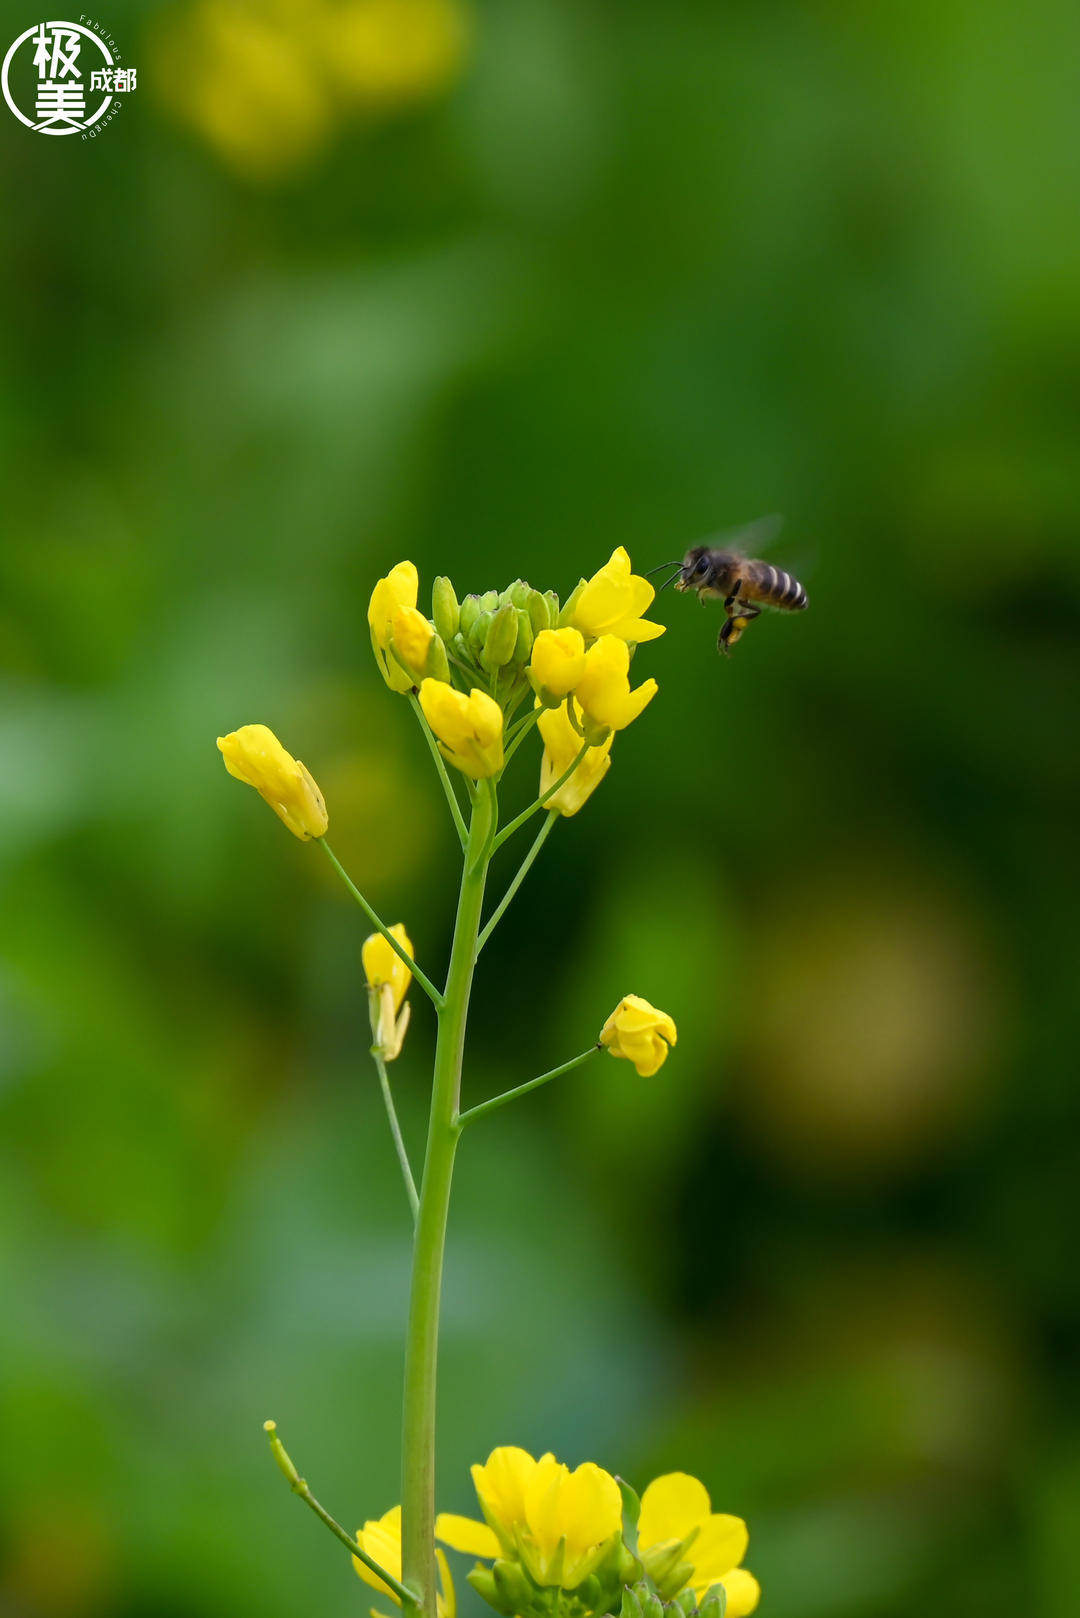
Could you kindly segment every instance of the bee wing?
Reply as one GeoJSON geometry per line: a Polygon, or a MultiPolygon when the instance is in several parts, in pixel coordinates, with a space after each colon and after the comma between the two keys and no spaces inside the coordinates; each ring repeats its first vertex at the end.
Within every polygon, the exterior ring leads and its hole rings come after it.
{"type": "Polygon", "coordinates": [[[784,517],[775,513],[707,536],[697,542],[713,548],[736,552],[748,556],[761,555],[775,539],[783,527],[784,517]]]}

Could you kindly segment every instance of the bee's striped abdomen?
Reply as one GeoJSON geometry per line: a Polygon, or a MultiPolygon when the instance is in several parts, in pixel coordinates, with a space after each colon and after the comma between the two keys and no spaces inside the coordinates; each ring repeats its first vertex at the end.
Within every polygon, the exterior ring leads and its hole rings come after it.
{"type": "Polygon", "coordinates": [[[748,569],[752,598],[783,610],[797,611],[805,609],[808,604],[807,594],[800,582],[789,573],[768,563],[757,561],[748,569]]]}

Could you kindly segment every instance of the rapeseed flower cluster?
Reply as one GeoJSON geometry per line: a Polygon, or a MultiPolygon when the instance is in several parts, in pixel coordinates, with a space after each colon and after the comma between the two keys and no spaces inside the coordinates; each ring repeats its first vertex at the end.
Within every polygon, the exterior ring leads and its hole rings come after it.
{"type": "MultiPolygon", "coordinates": [[[[678,1471],[653,1480],[639,1500],[631,1488],[591,1461],[571,1470],[549,1453],[537,1459],[521,1448],[504,1445],[471,1471],[483,1520],[441,1513],[435,1523],[435,1537],[450,1549],[480,1559],[468,1575],[469,1582],[503,1618],[578,1618],[621,1609],[625,1618],[639,1618],[677,1603],[675,1618],[686,1618],[700,1608],[717,1618],[750,1618],[760,1599],[759,1583],[741,1564],[749,1541],[744,1520],[714,1511],[702,1482],[678,1471]]],[[[358,1543],[397,1577],[401,1571],[400,1510],[396,1507],[377,1522],[367,1522],[357,1536],[358,1543]]],[[[453,1613],[453,1588],[445,1557],[440,1550],[441,1612],[453,1613]]],[[[380,1582],[362,1562],[353,1559],[359,1576],[378,1588],[380,1582]]]]}

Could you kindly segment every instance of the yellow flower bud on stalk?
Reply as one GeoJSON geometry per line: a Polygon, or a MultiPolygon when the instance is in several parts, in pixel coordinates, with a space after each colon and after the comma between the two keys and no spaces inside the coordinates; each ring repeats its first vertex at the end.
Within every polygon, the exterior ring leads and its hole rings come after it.
{"type": "Polygon", "coordinates": [[[386,577],[378,581],[371,595],[368,610],[368,620],[375,659],[385,681],[390,689],[402,694],[409,692],[416,683],[398,663],[391,651],[391,637],[395,613],[402,608],[416,609],[418,578],[416,567],[409,561],[403,561],[395,566],[386,577]]]}
{"type": "Polygon", "coordinates": [[[554,708],[575,689],[583,675],[586,667],[584,638],[577,629],[568,627],[554,630],[546,629],[537,634],[533,646],[529,671],[530,683],[545,707],[554,708]]]}
{"type": "Polygon", "coordinates": [[[420,686],[419,699],[425,717],[447,760],[470,778],[477,780],[497,775],[503,766],[503,713],[497,703],[483,691],[474,688],[467,697],[445,682],[428,678],[420,686]]]}
{"type": "Polygon", "coordinates": [[[604,634],[594,642],[585,655],[585,667],[575,689],[575,698],[585,716],[597,731],[624,729],[641,713],[658,690],[657,682],[650,678],[631,692],[628,675],[630,656],[626,642],[613,634],[604,634]]]}
{"type": "MultiPolygon", "coordinates": [[[[403,1004],[412,976],[410,969],[379,932],[367,937],[362,947],[362,960],[369,991],[370,1016],[374,1047],[386,1062],[394,1061],[400,1053],[409,1021],[410,1009],[407,1003],[403,1004]]],[[[388,929],[411,957],[415,952],[403,923],[397,923],[388,929]]]]}
{"type": "Polygon", "coordinates": [[[425,677],[449,680],[449,667],[444,644],[430,622],[416,608],[400,607],[395,610],[391,623],[390,648],[397,662],[404,667],[414,686],[418,686],[425,677]]]}
{"type": "Polygon", "coordinates": [[[293,834],[301,840],[323,837],[328,827],[328,816],[321,792],[305,766],[284,749],[273,732],[264,724],[251,724],[216,740],[227,770],[234,777],[255,788],[293,834]]]}
{"type": "Polygon", "coordinates": [[[598,1040],[615,1057],[630,1060],[641,1077],[654,1075],[667,1059],[669,1048],[677,1043],[676,1025],[671,1017],[637,995],[629,995],[624,997],[605,1023],[598,1040]]]}

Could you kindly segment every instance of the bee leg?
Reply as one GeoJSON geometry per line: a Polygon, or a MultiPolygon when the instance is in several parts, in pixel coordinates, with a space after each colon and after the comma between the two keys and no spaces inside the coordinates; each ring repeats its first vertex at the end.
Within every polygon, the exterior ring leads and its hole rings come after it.
{"type": "Polygon", "coordinates": [[[740,639],[748,624],[760,614],[760,609],[748,602],[733,602],[726,619],[719,632],[717,646],[721,655],[727,656],[730,648],[740,639]]]}
{"type": "Polygon", "coordinates": [[[738,598],[743,581],[738,578],[735,582],[731,591],[724,601],[724,606],[730,617],[733,608],[738,598]]]}

